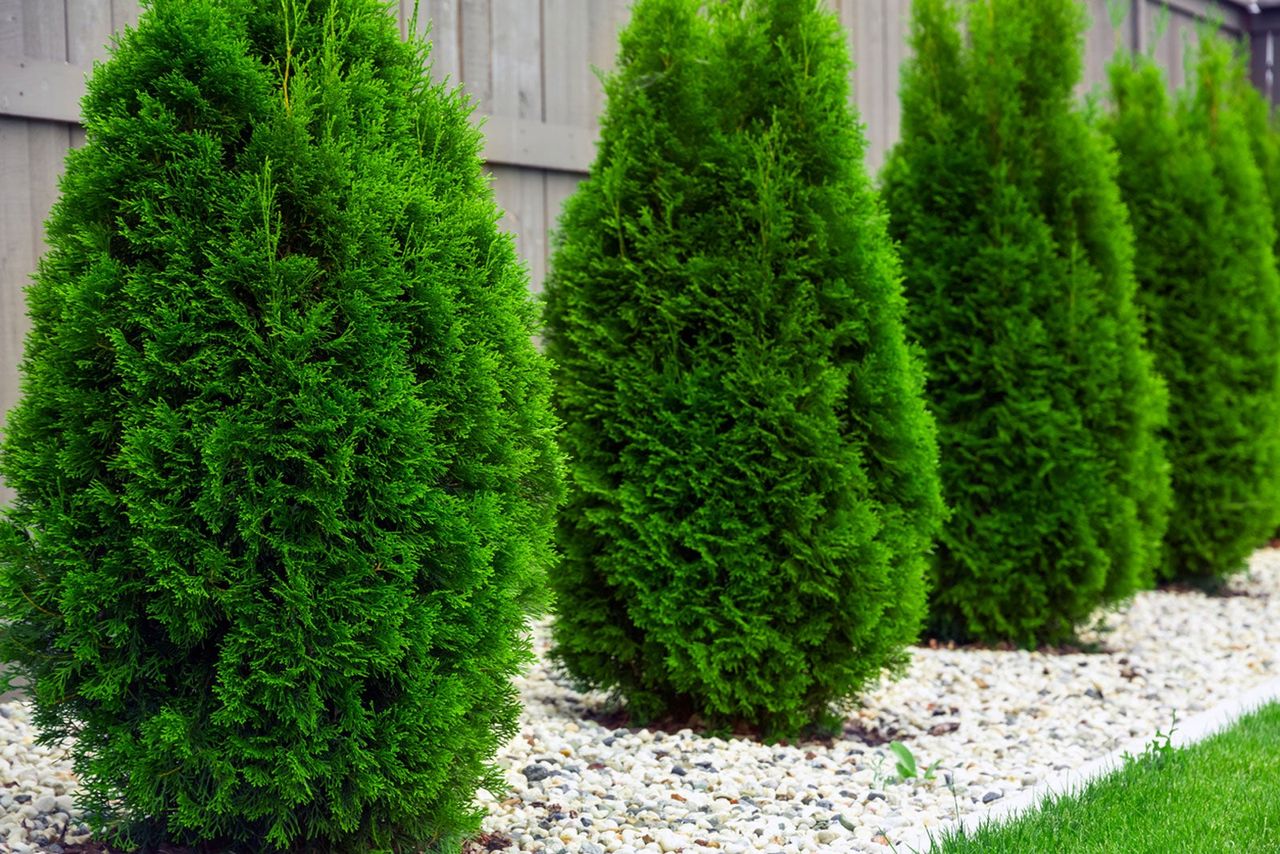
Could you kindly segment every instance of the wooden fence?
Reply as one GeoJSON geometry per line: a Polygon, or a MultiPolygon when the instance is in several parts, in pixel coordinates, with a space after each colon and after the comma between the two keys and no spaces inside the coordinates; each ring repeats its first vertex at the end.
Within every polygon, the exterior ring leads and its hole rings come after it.
{"type": "MultiPolygon", "coordinates": [[[[419,0],[419,20],[412,19],[415,0],[401,0],[393,9],[403,30],[432,27],[435,75],[461,82],[475,100],[487,134],[486,158],[493,173],[495,190],[537,289],[545,273],[549,234],[565,199],[590,165],[603,92],[593,68],[610,68],[618,29],[626,22],[629,0],[419,0]]],[[[17,400],[16,373],[26,327],[23,289],[43,248],[42,224],[54,200],[65,154],[85,138],[78,124],[78,104],[91,63],[104,57],[112,34],[138,20],[139,0],[0,0],[0,414],[17,400]]],[[[904,57],[909,0],[827,0],[840,12],[857,62],[852,88],[870,139],[869,166],[876,168],[896,136],[899,118],[898,69],[904,57]]],[[[1106,62],[1118,43],[1154,50],[1176,85],[1182,83],[1185,39],[1205,20],[1216,19],[1228,35],[1240,38],[1248,28],[1250,14],[1230,0],[1124,0],[1132,12],[1117,31],[1108,18],[1108,0],[1087,0],[1095,20],[1087,41],[1085,89],[1102,81],[1106,62]]]]}

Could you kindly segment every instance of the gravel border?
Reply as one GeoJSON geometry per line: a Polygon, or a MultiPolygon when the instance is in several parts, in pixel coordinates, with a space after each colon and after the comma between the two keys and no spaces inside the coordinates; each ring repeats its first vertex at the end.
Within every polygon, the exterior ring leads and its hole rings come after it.
{"type": "MultiPolygon", "coordinates": [[[[608,718],[609,704],[604,696],[578,694],[540,662],[520,683],[526,707],[521,734],[500,754],[513,790],[490,803],[484,830],[510,836],[513,850],[528,851],[799,851],[831,846],[833,850],[886,852],[901,839],[929,833],[960,817],[985,814],[1008,798],[1169,727],[1176,713],[1182,721],[1280,674],[1280,551],[1266,550],[1254,554],[1249,572],[1230,581],[1225,595],[1212,597],[1193,591],[1147,591],[1123,607],[1099,615],[1108,629],[1083,632],[1082,640],[1104,649],[1097,653],[916,647],[906,678],[877,688],[848,719],[844,736],[827,744],[769,746],[742,739],[713,739],[692,734],[608,729],[589,718],[608,718]],[[884,743],[891,738],[907,743],[921,766],[940,763],[934,781],[889,782],[896,763],[884,743]]],[[[541,654],[549,643],[545,625],[534,636],[541,654]]]]}
{"type": "MultiPolygon", "coordinates": [[[[1083,640],[1101,652],[915,648],[906,678],[877,688],[848,716],[844,735],[831,741],[784,745],[606,726],[617,717],[605,696],[577,693],[540,658],[519,684],[525,704],[521,733],[498,755],[512,788],[498,797],[480,793],[487,809],[482,849],[515,852],[780,852],[816,850],[889,852],[889,840],[901,852],[956,820],[973,821],[1003,815],[1039,791],[1168,729],[1176,710],[1182,732],[1210,708],[1280,678],[1280,551],[1266,549],[1253,555],[1250,572],[1233,579],[1223,597],[1173,589],[1140,593],[1129,605],[1102,615],[1108,630],[1084,632],[1083,640]],[[890,738],[907,744],[922,767],[938,762],[935,780],[894,781],[890,738]]],[[[65,798],[74,793],[74,779],[60,750],[35,747],[25,703],[0,704],[0,780],[14,781],[0,789],[0,850],[59,852],[88,834],[65,798]]],[[[535,626],[535,649],[544,654],[549,641],[546,623],[535,626]]]]}

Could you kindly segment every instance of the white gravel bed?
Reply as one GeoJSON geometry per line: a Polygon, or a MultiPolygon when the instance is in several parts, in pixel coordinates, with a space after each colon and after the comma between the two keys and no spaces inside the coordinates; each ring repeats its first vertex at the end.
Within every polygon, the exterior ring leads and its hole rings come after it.
{"type": "MultiPolygon", "coordinates": [[[[1254,554],[1249,573],[1231,581],[1232,596],[1210,597],[1191,592],[1144,592],[1128,605],[1103,615],[1106,629],[1084,635],[1104,652],[1069,654],[971,649],[915,649],[907,676],[873,691],[847,721],[845,736],[831,742],[770,746],[748,740],[707,738],[690,732],[611,730],[591,720],[610,711],[605,697],[575,693],[540,660],[519,683],[526,706],[520,735],[499,755],[512,789],[495,798],[486,796],[485,846],[492,850],[602,854],[606,851],[890,851],[887,843],[981,810],[1060,772],[1075,769],[1133,739],[1168,729],[1175,714],[1185,719],[1280,674],[1280,551],[1266,550],[1254,554]],[[936,780],[894,781],[895,759],[880,739],[900,739],[912,749],[921,769],[937,761],[936,780]]],[[[58,751],[34,747],[26,706],[0,703],[0,850],[56,852],[84,832],[65,796],[73,793],[70,769],[58,751]]],[[[550,642],[545,624],[534,632],[540,654],[550,642]]]]}
{"type": "Polygon", "coordinates": [[[89,841],[90,829],[79,822],[72,802],[76,781],[63,749],[34,745],[35,731],[31,725],[28,706],[23,702],[0,703],[0,852],[19,854],[36,851],[60,854],[65,844],[89,841]]]}

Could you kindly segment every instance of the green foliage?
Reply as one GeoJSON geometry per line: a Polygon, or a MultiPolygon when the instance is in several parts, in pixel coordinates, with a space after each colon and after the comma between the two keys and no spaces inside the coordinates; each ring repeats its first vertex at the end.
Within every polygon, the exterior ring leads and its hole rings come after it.
{"type": "Polygon", "coordinates": [[[156,0],[92,78],[84,105],[89,144],[72,154],[48,231],[50,248],[28,293],[33,327],[22,364],[24,398],[9,417],[1,470],[18,497],[0,530],[0,655],[30,679],[37,723],[47,743],[70,735],[85,805],[126,844],[214,842],[252,851],[454,850],[479,825],[474,790],[502,785],[491,757],[517,726],[518,703],[510,678],[530,657],[525,622],[541,601],[561,486],[548,368],[531,343],[535,314],[509,237],[501,234],[465,98],[428,82],[423,44],[403,44],[380,0],[156,0]]]}
{"type": "Polygon", "coordinates": [[[1243,568],[1245,557],[1274,531],[1280,509],[1280,300],[1271,246],[1274,230],[1260,177],[1252,159],[1239,88],[1249,85],[1228,47],[1212,36],[1201,45],[1194,87],[1176,106],[1170,103],[1162,73],[1150,59],[1121,57],[1110,66],[1110,112],[1103,122],[1119,153],[1119,182],[1137,237],[1136,269],[1140,303],[1148,319],[1151,346],[1169,387],[1170,419],[1165,433],[1175,498],[1161,575],[1166,578],[1215,578],[1243,568]]]}
{"type": "MultiPolygon", "coordinates": [[[[1280,267],[1280,116],[1267,99],[1252,83],[1245,72],[1248,67],[1241,67],[1241,73],[1233,75],[1231,80],[1245,124],[1255,162],[1261,175],[1263,190],[1268,200],[1273,224],[1273,234],[1272,255],[1280,267]]],[[[1272,536],[1278,536],[1280,532],[1273,532],[1272,536]]]]}
{"type": "Polygon", "coordinates": [[[1081,69],[1083,14],[1075,0],[973,0],[964,21],[955,0],[919,0],[913,4],[912,57],[903,69],[903,137],[883,175],[892,233],[901,243],[911,330],[927,349],[931,399],[938,421],[944,495],[953,512],[940,537],[930,618],[932,631],[947,638],[1030,643],[1062,641],[1103,602],[1119,599],[1152,581],[1169,505],[1168,469],[1155,434],[1166,414],[1165,390],[1154,372],[1134,302],[1131,233],[1115,183],[1113,155],[1072,99],[1081,69]]]}
{"type": "Polygon", "coordinates": [[[775,736],[798,731],[904,658],[903,646],[917,635],[923,604],[925,558],[940,515],[933,426],[924,408],[918,358],[905,346],[898,269],[878,203],[861,164],[865,144],[848,104],[849,57],[840,25],[816,0],[732,0],[701,14],[699,0],[640,0],[622,37],[618,72],[609,79],[599,150],[589,178],[566,205],[547,289],[547,348],[556,366],[556,393],[570,459],[570,499],[559,530],[565,559],[553,582],[559,599],[555,655],[578,681],[621,694],[636,717],[696,714],[716,726],[748,722],[775,736]]]}
{"type": "MultiPolygon", "coordinates": [[[[1252,84],[1244,58],[1240,56],[1226,81],[1245,126],[1254,160],[1260,173],[1264,195],[1268,201],[1273,224],[1280,224],[1280,119],[1265,96],[1252,84]]],[[[1272,255],[1280,259],[1280,229],[1273,229],[1272,255]]]]}

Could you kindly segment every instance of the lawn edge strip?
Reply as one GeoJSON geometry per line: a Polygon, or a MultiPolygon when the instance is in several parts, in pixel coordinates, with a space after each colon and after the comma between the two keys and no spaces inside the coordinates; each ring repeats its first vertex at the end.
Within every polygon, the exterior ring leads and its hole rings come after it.
{"type": "MultiPolygon", "coordinates": [[[[957,831],[970,835],[982,827],[1005,824],[1037,808],[1050,796],[1072,796],[1088,784],[1123,768],[1126,755],[1140,755],[1157,734],[1153,732],[1146,736],[1131,738],[1116,749],[1077,768],[1068,770],[1021,791],[984,810],[976,810],[956,819],[947,820],[934,827],[913,829],[896,840],[889,836],[896,851],[923,854],[932,850],[935,841],[957,831]]],[[[1280,676],[1276,676],[1238,696],[1224,701],[1205,711],[1185,720],[1179,719],[1170,740],[1174,748],[1188,747],[1224,730],[1245,716],[1272,702],[1280,702],[1280,676]]]]}

